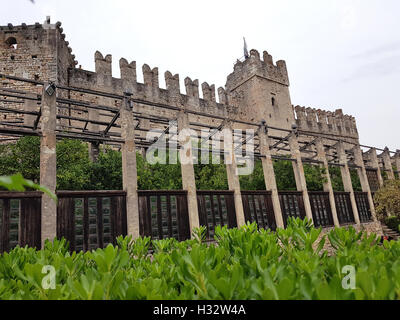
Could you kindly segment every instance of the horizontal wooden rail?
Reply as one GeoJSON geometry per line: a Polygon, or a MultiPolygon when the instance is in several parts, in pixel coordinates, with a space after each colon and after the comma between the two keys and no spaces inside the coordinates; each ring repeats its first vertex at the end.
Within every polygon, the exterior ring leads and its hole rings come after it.
{"type": "Polygon", "coordinates": [[[41,198],[41,197],[43,193],[41,192],[14,192],[0,191],[0,199],[13,199],[32,198],[41,198]]]}
{"type": "Polygon", "coordinates": [[[208,190],[197,190],[197,194],[202,195],[207,195],[211,194],[216,195],[231,195],[235,192],[234,191],[220,190],[214,190],[216,191],[208,190]]]}
{"type": "Polygon", "coordinates": [[[268,195],[272,195],[272,192],[271,191],[263,190],[258,191],[248,190],[244,190],[246,191],[241,191],[241,194],[244,195],[261,195],[259,194],[268,195]]]}
{"type": "Polygon", "coordinates": [[[187,195],[187,191],[185,190],[139,190],[138,192],[139,196],[144,195],[187,195]]]}
{"type": "Polygon", "coordinates": [[[57,190],[56,195],[61,198],[64,197],[88,197],[86,196],[93,197],[97,197],[118,196],[126,196],[126,191],[110,191],[104,190],[102,191],[58,191],[57,190]]]}

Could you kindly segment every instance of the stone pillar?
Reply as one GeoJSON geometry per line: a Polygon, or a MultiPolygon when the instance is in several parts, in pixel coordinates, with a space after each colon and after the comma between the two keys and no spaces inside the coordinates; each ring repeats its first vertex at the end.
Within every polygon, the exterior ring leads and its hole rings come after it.
{"type": "Polygon", "coordinates": [[[275,218],[277,228],[284,228],[284,221],[281,208],[279,197],[274,170],[272,157],[271,156],[270,143],[268,135],[268,131],[267,126],[263,125],[258,129],[258,134],[260,146],[260,151],[262,158],[261,157],[262,164],[265,183],[267,191],[272,191],[272,201],[275,218]]]}
{"type": "Polygon", "coordinates": [[[146,157],[146,149],[143,147],[140,148],[140,153],[143,158],[145,159],[146,157]]]}
{"type": "Polygon", "coordinates": [[[121,129],[121,136],[124,141],[122,148],[122,166],[123,188],[127,195],[126,199],[127,221],[128,235],[131,235],[135,239],[140,237],[139,226],[138,194],[136,156],[135,133],[135,128],[133,110],[131,110],[129,97],[125,97],[121,107],[120,106],[121,129]]]}
{"type": "MultiPolygon", "coordinates": [[[[233,138],[232,143],[225,143],[224,149],[225,152],[229,152],[229,154],[225,154],[226,165],[228,185],[230,190],[234,192],[234,199],[236,215],[237,222],[238,228],[239,228],[246,224],[244,213],[241,191],[239,177],[237,170],[237,166],[235,153],[234,149],[235,149],[234,139],[235,139],[232,128],[232,124],[229,122],[225,130],[233,138]]],[[[223,140],[227,139],[226,134],[223,140]]]]}
{"type": "MultiPolygon", "coordinates": [[[[146,138],[146,133],[152,129],[151,127],[150,120],[146,119],[140,119],[139,127],[142,129],[144,129],[147,131],[137,131],[141,134],[139,135],[143,138],[146,138]]],[[[145,147],[141,147],[140,149],[140,153],[143,158],[145,159],[146,157],[146,149],[145,147]]]]}
{"type": "MultiPolygon", "coordinates": [[[[56,118],[57,112],[56,97],[57,93],[55,88],[48,90],[50,94],[46,93],[46,88],[52,85],[45,83],[43,89],[41,110],[42,114],[41,126],[40,153],[40,184],[55,194],[56,188],[56,118]]],[[[57,203],[46,194],[43,193],[41,205],[41,238],[42,248],[44,247],[44,243],[47,239],[51,241],[57,236],[57,203]]]]}
{"type": "Polygon", "coordinates": [[[365,167],[361,149],[360,146],[356,146],[353,148],[354,160],[355,164],[359,167],[357,170],[363,192],[366,192],[368,195],[368,200],[372,216],[374,221],[377,221],[375,209],[372,195],[365,167]]]}
{"type": "Polygon", "coordinates": [[[394,158],[396,168],[399,180],[400,180],[400,150],[397,150],[395,155],[394,158]]]}
{"type": "Polygon", "coordinates": [[[339,162],[341,165],[340,169],[345,192],[351,193],[350,194],[350,198],[355,221],[356,224],[360,224],[360,220],[357,206],[356,202],[353,188],[352,184],[351,177],[348,165],[347,158],[345,151],[343,142],[338,142],[336,145],[337,155],[338,153],[339,162]]]}
{"type": "Polygon", "coordinates": [[[89,160],[92,162],[96,162],[98,159],[100,152],[100,143],[98,142],[90,142],[89,147],[89,160]]]}
{"type": "Polygon", "coordinates": [[[301,185],[302,185],[300,176],[299,175],[299,171],[296,162],[292,161],[292,166],[294,174],[295,181],[296,185],[298,191],[302,191],[301,185]]]}
{"type": "Polygon", "coordinates": [[[323,162],[322,166],[325,170],[325,172],[324,176],[325,180],[323,187],[324,187],[324,191],[329,193],[329,198],[334,225],[337,227],[341,226],[340,225],[337,213],[334,192],[331,181],[329,170],[329,165],[326,156],[325,148],[323,144],[323,142],[321,138],[316,139],[317,158],[318,160],[323,162]]]}
{"type": "Polygon", "coordinates": [[[377,171],[377,173],[379,184],[382,187],[384,183],[381,172],[377,155],[377,152],[375,148],[371,148],[371,149],[369,152],[369,156],[372,168],[376,169],[377,171]]]}
{"type": "MultiPolygon", "coordinates": [[[[95,68],[96,76],[95,78],[96,82],[95,89],[102,91],[109,91],[112,86],[112,56],[110,55],[103,56],[99,51],[96,51],[95,56],[95,68]]],[[[100,152],[99,147],[99,142],[89,142],[89,159],[93,162],[97,161],[100,152]]],[[[100,120],[99,111],[89,108],[88,111],[88,119],[93,120],[100,120]]],[[[108,98],[104,97],[96,97],[96,103],[100,105],[107,105],[108,98]]],[[[95,124],[89,123],[87,129],[94,132],[99,132],[99,125],[95,124]]],[[[124,75],[124,72],[121,73],[124,75]]]]}
{"type": "MultiPolygon", "coordinates": [[[[99,142],[90,142],[89,145],[89,157],[90,161],[95,162],[97,161],[100,152],[99,147],[99,142]]],[[[88,109],[88,119],[91,120],[98,121],[99,119],[99,111],[94,109],[88,109]]],[[[97,124],[89,123],[87,127],[89,131],[95,132],[99,132],[99,125],[97,124]]]]}
{"type": "MultiPolygon", "coordinates": [[[[25,99],[24,104],[24,108],[23,106],[24,111],[33,112],[37,112],[38,108],[38,101],[33,100],[25,99]]],[[[27,126],[33,126],[37,117],[36,115],[24,114],[24,125],[27,126]]],[[[30,95],[28,96],[32,96],[34,95],[30,95]]]]}
{"type": "MultiPolygon", "coordinates": [[[[180,138],[180,147],[179,154],[181,166],[182,182],[183,189],[188,191],[188,206],[190,229],[192,235],[193,229],[197,228],[200,226],[198,210],[197,195],[193,162],[193,153],[190,135],[188,131],[184,138],[185,138],[183,142],[180,138]]],[[[182,137],[182,130],[190,130],[189,119],[188,114],[181,110],[178,116],[178,129],[180,137],[182,137]]]]}
{"type": "Polygon", "coordinates": [[[386,147],[382,155],[384,164],[384,168],[387,173],[389,181],[390,180],[394,180],[395,178],[393,169],[390,156],[390,152],[388,148],[386,147]]]}
{"type": "Polygon", "coordinates": [[[296,160],[296,161],[293,165],[295,176],[297,175],[296,183],[298,191],[302,191],[305,210],[307,218],[313,221],[312,211],[308,191],[305,177],[301,154],[298,142],[297,136],[297,132],[294,130],[288,139],[289,139],[289,144],[292,155],[292,158],[296,160]]]}

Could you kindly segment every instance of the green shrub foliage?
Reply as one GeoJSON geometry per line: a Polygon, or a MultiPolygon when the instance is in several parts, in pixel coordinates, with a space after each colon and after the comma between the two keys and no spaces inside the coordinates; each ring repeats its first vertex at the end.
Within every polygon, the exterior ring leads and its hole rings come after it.
{"type": "Polygon", "coordinates": [[[389,217],[385,218],[384,222],[388,227],[394,231],[399,232],[400,232],[400,217],[392,216],[393,217],[389,217]]]}
{"type": "Polygon", "coordinates": [[[69,253],[65,239],[47,243],[41,252],[31,248],[17,248],[0,256],[0,299],[69,299],[80,300],[103,299],[164,299],[168,300],[187,299],[299,299],[314,300],[337,299],[400,299],[400,242],[385,242],[381,245],[378,236],[355,232],[354,228],[333,230],[326,236],[321,236],[321,229],[315,229],[308,220],[290,220],[287,229],[280,229],[275,233],[259,228],[254,224],[249,224],[240,229],[216,228],[216,245],[202,242],[204,230],[197,230],[193,239],[181,243],[173,239],[153,241],[149,238],[117,238],[118,245],[90,252],[69,253]],[[345,266],[354,266],[356,273],[356,289],[343,289],[342,282],[347,273],[342,273],[345,266]],[[48,274],[42,272],[44,266],[53,266],[55,271],[55,289],[44,289],[41,282],[48,274]],[[329,253],[324,249],[326,243],[330,243],[333,251],[329,253]]]}
{"type": "Polygon", "coordinates": [[[388,180],[384,182],[384,186],[375,193],[374,199],[376,212],[379,220],[384,221],[386,217],[391,216],[395,217],[400,218],[400,180],[388,180]]]}

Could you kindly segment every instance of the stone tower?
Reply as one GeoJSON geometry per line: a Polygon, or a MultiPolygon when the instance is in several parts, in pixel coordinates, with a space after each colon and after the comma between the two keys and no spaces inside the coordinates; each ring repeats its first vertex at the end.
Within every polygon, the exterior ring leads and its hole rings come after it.
{"type": "MultiPolygon", "coordinates": [[[[61,27],[61,23],[51,24],[48,16],[46,20],[43,24],[28,25],[24,24],[18,26],[8,25],[0,28],[0,72],[9,75],[41,81],[51,81],[66,84],[68,80],[68,69],[74,68],[75,64],[74,55],[71,54],[72,50],[65,39],[65,35],[61,27]]],[[[12,86],[21,86],[18,82],[12,86]]]]}
{"type": "MultiPolygon", "coordinates": [[[[43,24],[37,23],[33,25],[24,24],[17,26],[10,24],[6,26],[0,26],[0,74],[33,80],[32,83],[22,82],[11,79],[2,79],[1,84],[1,89],[21,90],[40,95],[42,94],[42,87],[35,84],[35,81],[44,82],[50,81],[62,85],[69,85],[69,72],[74,69],[77,63],[68,42],[65,39],[65,35],[61,27],[61,23],[51,24],[50,17],[47,17],[43,24]]],[[[23,120],[25,125],[32,125],[35,117],[27,115],[20,115],[0,112],[0,118],[5,121],[19,121],[23,120]]],[[[24,109],[28,111],[39,111],[39,104],[34,101],[26,100],[23,104],[16,102],[8,101],[7,107],[17,109],[24,109]]],[[[58,110],[58,113],[67,113],[67,110],[58,110]]],[[[59,124],[66,124],[66,120],[62,119],[59,124]]],[[[62,95],[58,93],[59,98],[62,95]]]]}
{"type": "Polygon", "coordinates": [[[258,121],[262,119],[266,120],[268,125],[277,127],[290,129],[295,122],[289,90],[289,83],[288,74],[285,61],[278,61],[275,66],[271,55],[264,51],[262,60],[257,50],[250,50],[250,56],[243,61],[238,60],[234,67],[234,72],[229,75],[227,79],[226,88],[230,103],[236,108],[238,119],[250,121],[258,121]]]}

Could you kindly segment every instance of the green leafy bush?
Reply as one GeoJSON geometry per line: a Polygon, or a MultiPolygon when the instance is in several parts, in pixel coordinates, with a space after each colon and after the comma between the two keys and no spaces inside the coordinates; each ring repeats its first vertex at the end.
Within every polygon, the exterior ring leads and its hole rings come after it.
{"type": "Polygon", "coordinates": [[[262,229],[258,230],[257,225],[249,224],[240,229],[217,228],[215,234],[216,244],[208,244],[203,241],[204,228],[196,231],[194,239],[182,242],[171,239],[153,241],[149,238],[141,238],[134,240],[130,237],[118,237],[118,245],[89,252],[70,253],[64,240],[48,242],[40,252],[30,248],[17,248],[0,256],[0,299],[75,299],[79,300],[102,299],[164,299],[168,300],[193,299],[321,299],[400,299],[400,242],[385,242],[381,245],[379,237],[356,231],[352,228],[346,229],[335,228],[326,236],[321,235],[321,229],[314,228],[309,220],[289,220],[287,230],[279,229],[276,233],[262,229]],[[342,286],[342,280],[347,275],[341,272],[345,266],[353,266],[356,271],[356,289],[345,290],[342,286]],[[44,266],[53,266],[55,271],[55,289],[43,289],[42,281],[48,274],[42,272],[44,266]],[[326,241],[333,247],[333,252],[328,253],[325,248],[326,241]]]}
{"type": "Polygon", "coordinates": [[[396,217],[395,216],[391,217],[387,217],[384,222],[389,228],[395,231],[400,232],[400,217],[396,217]]]}
{"type": "Polygon", "coordinates": [[[400,180],[388,180],[384,182],[384,186],[376,192],[374,197],[375,207],[378,218],[382,221],[388,216],[392,216],[400,218],[400,180]]]}

